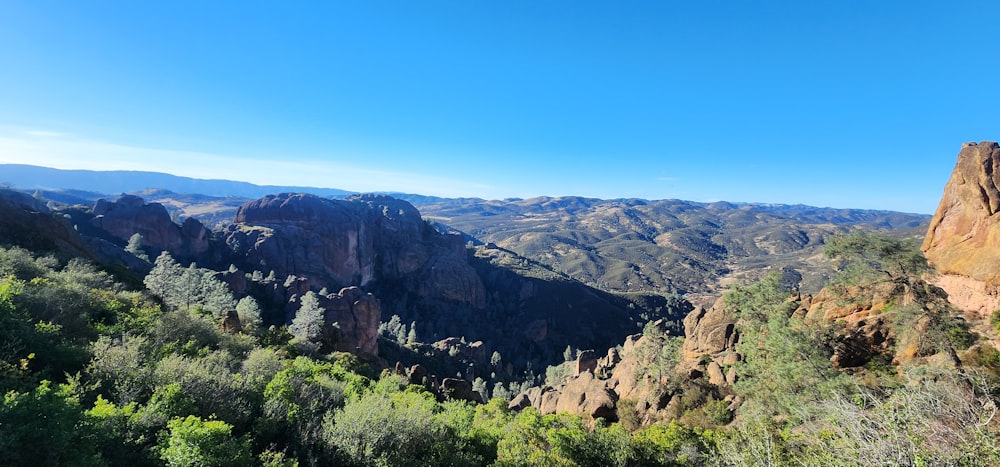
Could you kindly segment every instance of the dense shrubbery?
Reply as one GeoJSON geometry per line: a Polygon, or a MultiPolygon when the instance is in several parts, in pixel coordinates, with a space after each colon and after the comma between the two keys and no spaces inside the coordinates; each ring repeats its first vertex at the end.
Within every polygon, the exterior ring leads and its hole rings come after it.
{"type": "MultiPolygon", "coordinates": [[[[643,427],[627,413],[636,402],[619,401],[622,423],[589,422],[572,415],[542,415],[530,408],[515,414],[498,398],[480,406],[456,401],[442,402],[421,386],[407,386],[400,377],[386,373],[377,377],[351,354],[322,355],[300,344],[310,338],[308,325],[288,332],[260,330],[260,308],[249,302],[239,305],[204,271],[158,262],[175,273],[146,280],[161,293],[162,305],[113,282],[107,275],[80,261],[64,263],[17,249],[0,249],[0,389],[5,393],[0,410],[0,459],[11,465],[585,465],[875,465],[982,465],[999,463],[997,404],[1000,358],[994,349],[974,345],[964,359],[982,366],[982,373],[950,367],[917,366],[898,372],[877,360],[855,376],[834,370],[830,363],[832,327],[793,315],[792,304],[777,275],[730,291],[725,302],[740,319],[736,392],[746,400],[734,418],[721,400],[699,408],[712,430],[672,422],[643,427]],[[223,308],[235,307],[244,323],[243,332],[226,334],[219,329],[223,308]],[[201,291],[195,294],[176,289],[171,277],[185,280],[201,291]],[[867,387],[857,382],[867,372],[878,373],[880,384],[867,387]]],[[[666,375],[677,365],[679,341],[652,325],[645,331],[657,345],[641,349],[653,372],[666,375]]],[[[940,319],[933,351],[949,351],[973,344],[962,322],[940,319]]],[[[909,291],[923,286],[910,271],[921,264],[891,244],[880,250],[910,260],[901,281],[887,268],[885,280],[909,291]]],[[[844,290],[884,279],[849,265],[839,280],[844,290]]],[[[913,304],[898,308],[899,319],[920,319],[933,311],[913,304]]],[[[402,344],[412,329],[396,322],[386,328],[402,344]]],[[[863,239],[851,239],[849,251],[867,251],[863,239]]],[[[877,253],[861,262],[880,265],[877,253]]],[[[490,364],[499,368],[502,359],[497,353],[490,364]]]]}
{"type": "Polygon", "coordinates": [[[406,386],[398,376],[385,374],[375,379],[358,373],[362,366],[353,355],[296,356],[299,347],[285,339],[265,347],[251,331],[231,335],[220,331],[219,307],[237,305],[214,286],[210,274],[160,258],[160,267],[174,272],[146,279],[168,309],[111,281],[107,275],[77,260],[64,265],[49,257],[37,258],[22,249],[0,250],[0,383],[5,396],[0,412],[0,458],[13,465],[499,465],[671,465],[705,446],[699,433],[675,427],[670,432],[654,428],[634,435],[617,426],[590,428],[580,417],[541,415],[530,409],[518,414],[508,411],[503,399],[477,406],[462,402],[441,402],[420,386],[406,386]],[[176,286],[185,281],[200,290],[192,293],[176,286]]]}

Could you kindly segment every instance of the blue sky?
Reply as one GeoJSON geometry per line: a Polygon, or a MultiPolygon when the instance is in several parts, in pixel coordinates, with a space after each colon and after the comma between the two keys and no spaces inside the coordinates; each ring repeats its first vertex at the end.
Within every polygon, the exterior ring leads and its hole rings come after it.
{"type": "Polygon", "coordinates": [[[72,168],[156,170],[189,176],[349,189],[492,198],[571,195],[763,202],[933,212],[962,142],[1000,139],[999,35],[995,33],[1000,3],[899,1],[722,2],[495,1],[237,2],[6,1],[0,7],[0,161],[72,168]]]}

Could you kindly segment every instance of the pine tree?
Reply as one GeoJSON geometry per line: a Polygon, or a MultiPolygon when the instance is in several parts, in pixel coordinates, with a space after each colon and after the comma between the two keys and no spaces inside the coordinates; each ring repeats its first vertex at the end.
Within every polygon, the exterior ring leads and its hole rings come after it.
{"type": "Polygon", "coordinates": [[[142,241],[143,239],[142,235],[137,232],[131,236],[125,248],[125,251],[145,261],[149,261],[149,257],[142,248],[142,241]]]}
{"type": "Polygon", "coordinates": [[[173,302],[178,294],[177,290],[177,280],[182,274],[184,270],[171,256],[168,252],[164,251],[157,258],[154,263],[154,266],[144,279],[144,283],[147,289],[153,294],[161,298],[164,302],[169,304],[173,302]]]}
{"type": "Polygon", "coordinates": [[[253,297],[248,296],[240,299],[236,306],[236,310],[242,325],[248,332],[253,333],[260,329],[262,322],[262,313],[258,303],[253,297]]]}
{"type": "Polygon", "coordinates": [[[229,311],[235,310],[237,303],[232,294],[227,284],[216,278],[215,273],[207,270],[202,276],[199,284],[200,288],[201,303],[205,309],[212,312],[218,317],[224,316],[229,311]]]}
{"type": "Polygon", "coordinates": [[[320,305],[318,297],[316,293],[309,291],[300,299],[300,306],[289,328],[289,332],[294,336],[294,343],[304,350],[309,351],[317,351],[319,348],[319,343],[322,336],[324,321],[324,310],[320,305]]]}
{"type": "Polygon", "coordinates": [[[408,331],[406,342],[408,344],[413,344],[417,342],[418,338],[416,330],[416,323],[417,322],[413,321],[410,326],[409,333],[408,331]]]}

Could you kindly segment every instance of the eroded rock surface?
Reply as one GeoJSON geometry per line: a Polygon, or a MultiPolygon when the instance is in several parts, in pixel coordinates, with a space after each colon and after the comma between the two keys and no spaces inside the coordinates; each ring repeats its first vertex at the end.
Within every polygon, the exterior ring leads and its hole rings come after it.
{"type": "Polygon", "coordinates": [[[464,240],[458,235],[439,235],[423,222],[418,211],[411,204],[386,196],[365,195],[343,200],[330,200],[311,195],[286,193],[262,198],[243,205],[225,234],[226,243],[232,251],[262,270],[273,270],[280,277],[293,274],[307,278],[314,287],[330,287],[365,286],[377,280],[402,282],[422,296],[444,299],[481,307],[485,304],[485,287],[465,258],[464,240]]]}
{"type": "Polygon", "coordinates": [[[922,249],[930,262],[940,273],[967,276],[990,285],[1000,283],[1000,187],[1000,146],[995,142],[965,143],[964,144],[923,243],[922,249]]]}
{"type": "Polygon", "coordinates": [[[136,232],[142,236],[143,245],[169,252],[177,257],[190,258],[204,253],[210,249],[211,232],[195,219],[187,218],[181,226],[173,222],[165,207],[157,203],[145,204],[142,198],[132,195],[122,195],[117,201],[98,200],[93,209],[94,218],[90,221],[92,225],[123,241],[128,241],[136,232]]]}

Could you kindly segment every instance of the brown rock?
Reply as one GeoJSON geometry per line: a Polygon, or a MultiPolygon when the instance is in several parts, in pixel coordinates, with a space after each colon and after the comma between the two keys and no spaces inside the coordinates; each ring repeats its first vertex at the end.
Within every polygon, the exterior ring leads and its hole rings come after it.
{"type": "Polygon", "coordinates": [[[463,303],[478,308],[485,307],[486,292],[483,283],[466,258],[464,242],[460,235],[438,235],[429,229],[413,206],[406,202],[385,196],[365,195],[343,200],[332,200],[310,195],[288,193],[268,196],[243,205],[224,234],[226,243],[233,252],[247,259],[250,264],[274,271],[280,277],[292,274],[308,278],[313,286],[333,288],[349,286],[364,286],[375,280],[399,281],[420,296],[463,303]]]}
{"type": "Polygon", "coordinates": [[[528,323],[525,327],[524,333],[525,337],[534,342],[542,342],[545,338],[547,334],[547,324],[545,320],[535,320],[528,323]]]}
{"type": "Polygon", "coordinates": [[[569,380],[559,396],[553,413],[564,412],[579,414],[589,416],[594,419],[601,417],[609,421],[617,421],[617,415],[614,408],[617,400],[616,394],[608,388],[604,382],[595,378],[592,373],[585,372],[569,380]]]}
{"type": "Polygon", "coordinates": [[[426,384],[425,380],[429,374],[426,368],[419,364],[414,364],[416,365],[411,366],[408,372],[408,378],[409,384],[422,385],[426,384]]]}
{"type": "MultiPolygon", "coordinates": [[[[19,246],[35,251],[57,251],[92,260],[98,259],[97,255],[66,218],[54,215],[42,202],[24,193],[0,188],[0,243],[19,246]]],[[[115,255],[131,257],[123,252],[121,248],[108,244],[108,254],[101,254],[110,262],[116,260],[115,255]]]]}
{"type": "Polygon", "coordinates": [[[736,341],[735,318],[725,311],[720,300],[711,308],[697,307],[686,316],[683,322],[684,326],[685,338],[682,348],[682,353],[684,361],[689,364],[696,362],[704,355],[712,355],[723,351],[732,349],[736,341]]]}
{"type": "Polygon", "coordinates": [[[941,273],[967,276],[989,283],[997,283],[1000,279],[1000,206],[1000,148],[996,142],[964,143],[936,212],[933,217],[922,247],[928,260],[941,273]]]}
{"type": "Polygon", "coordinates": [[[578,376],[582,373],[586,372],[593,373],[597,368],[597,360],[596,353],[592,350],[584,350],[579,353],[575,367],[575,375],[578,376]]]}
{"type": "Polygon", "coordinates": [[[235,334],[242,330],[242,324],[235,309],[231,310],[228,310],[221,324],[221,329],[224,333],[235,334]]]}
{"type": "Polygon", "coordinates": [[[707,372],[709,383],[718,386],[722,386],[726,384],[726,379],[721,367],[717,362],[713,361],[708,364],[707,368],[707,372]]]}
{"type": "Polygon", "coordinates": [[[449,378],[445,378],[441,383],[441,389],[443,394],[450,399],[462,400],[479,403],[483,403],[482,397],[478,392],[473,390],[471,383],[463,379],[449,378]]]}
{"type": "MultiPolygon", "coordinates": [[[[371,294],[362,292],[358,287],[350,287],[341,290],[339,294],[332,294],[325,296],[318,296],[320,305],[324,310],[324,333],[320,340],[325,349],[348,352],[367,357],[376,357],[378,348],[377,341],[378,330],[381,314],[380,301],[371,294]]],[[[298,310],[300,294],[292,294],[288,305],[291,310],[298,310]]],[[[295,287],[294,282],[289,287],[295,287]]]]}
{"type": "Polygon", "coordinates": [[[198,221],[192,218],[187,218],[182,226],[175,224],[164,206],[158,203],[145,204],[141,197],[130,195],[123,195],[113,203],[103,199],[98,200],[93,209],[94,218],[90,220],[92,225],[105,231],[123,241],[128,241],[132,235],[138,233],[142,236],[144,245],[160,250],[167,251],[176,256],[183,257],[193,257],[208,251],[211,232],[198,221]]]}
{"type": "Polygon", "coordinates": [[[508,409],[514,411],[519,411],[525,408],[533,406],[530,399],[525,393],[520,393],[512,399],[508,405],[508,409]]]}

